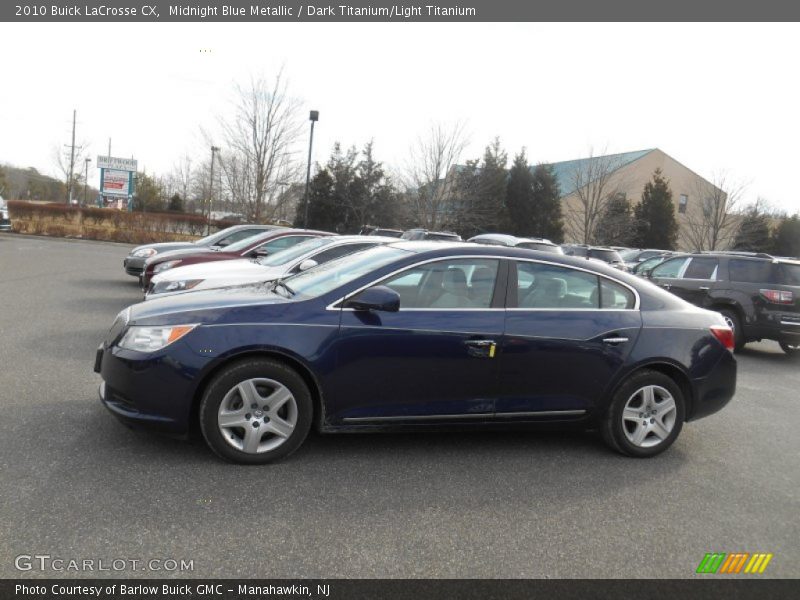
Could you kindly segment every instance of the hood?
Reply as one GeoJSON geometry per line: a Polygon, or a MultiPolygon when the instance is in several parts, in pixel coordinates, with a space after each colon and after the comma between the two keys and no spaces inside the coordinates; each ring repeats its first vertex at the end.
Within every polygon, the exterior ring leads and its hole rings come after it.
{"type": "Polygon", "coordinates": [[[254,261],[247,259],[239,259],[217,262],[209,262],[177,267],[163,272],[153,277],[153,283],[177,281],[193,279],[213,280],[224,282],[237,283],[238,278],[243,278],[249,281],[254,280],[264,280],[280,275],[275,275],[276,269],[263,266],[254,261]]]}
{"type": "Polygon", "coordinates": [[[208,323],[215,321],[220,309],[239,307],[286,304],[293,300],[272,292],[267,285],[251,285],[253,286],[227,288],[158,297],[131,306],[129,320],[136,323],[146,320],[154,319],[163,324],[180,322],[185,313],[193,313],[189,318],[192,322],[208,323]]]}
{"type": "Polygon", "coordinates": [[[130,253],[132,254],[137,251],[146,248],[151,248],[156,249],[159,254],[164,252],[186,248],[197,248],[201,247],[192,242],[165,242],[161,243],[157,243],[140,245],[132,249],[130,253]]]}
{"type": "Polygon", "coordinates": [[[174,249],[168,248],[164,250],[159,250],[159,252],[148,259],[147,263],[160,262],[183,258],[193,258],[197,257],[201,258],[219,254],[220,252],[212,249],[212,247],[208,247],[195,245],[174,249]]]}

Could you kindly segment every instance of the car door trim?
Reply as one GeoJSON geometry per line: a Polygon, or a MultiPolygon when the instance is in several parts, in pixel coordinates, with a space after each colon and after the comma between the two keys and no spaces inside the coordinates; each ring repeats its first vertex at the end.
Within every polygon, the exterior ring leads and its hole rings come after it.
{"type": "Polygon", "coordinates": [[[494,412],[459,414],[412,415],[381,416],[371,417],[346,417],[341,420],[347,423],[375,423],[405,421],[432,421],[484,419],[488,417],[514,418],[529,417],[556,416],[577,416],[586,414],[587,410],[547,410],[543,411],[505,412],[498,413],[494,412]]]}

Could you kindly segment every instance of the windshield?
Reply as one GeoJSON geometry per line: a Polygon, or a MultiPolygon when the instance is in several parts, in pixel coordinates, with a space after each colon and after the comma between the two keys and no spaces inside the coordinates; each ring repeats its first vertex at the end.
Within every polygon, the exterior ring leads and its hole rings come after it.
{"type": "Polygon", "coordinates": [[[607,262],[622,262],[622,260],[619,253],[613,250],[589,249],[588,256],[595,258],[598,258],[607,262]]]}
{"type": "Polygon", "coordinates": [[[218,240],[224,237],[230,233],[228,229],[224,229],[215,233],[194,241],[193,243],[199,245],[212,245],[218,240]]]}
{"type": "Polygon", "coordinates": [[[310,270],[291,277],[286,280],[292,291],[303,296],[316,297],[327,293],[389,263],[409,253],[408,251],[388,246],[378,246],[325,263],[310,270]]]}
{"type": "Polygon", "coordinates": [[[260,259],[258,261],[261,265],[268,266],[276,266],[283,265],[313,250],[334,242],[338,238],[334,237],[320,237],[308,240],[260,259]]]}
{"type": "Polygon", "coordinates": [[[641,251],[637,249],[632,249],[624,251],[619,253],[622,259],[626,262],[630,262],[637,259],[639,254],[641,251]]]}
{"type": "Polygon", "coordinates": [[[241,251],[260,240],[270,237],[266,232],[261,232],[263,233],[252,236],[247,237],[234,243],[227,245],[222,249],[226,252],[237,252],[241,251]]]}

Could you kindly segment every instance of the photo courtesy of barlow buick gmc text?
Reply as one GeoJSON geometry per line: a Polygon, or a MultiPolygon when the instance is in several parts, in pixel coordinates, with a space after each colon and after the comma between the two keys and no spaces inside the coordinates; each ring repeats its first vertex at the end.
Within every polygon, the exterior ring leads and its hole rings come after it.
{"type": "Polygon", "coordinates": [[[0,294],[0,600],[216,598],[220,600],[498,599],[794,599],[800,574],[800,393],[800,201],[795,180],[800,101],[800,6],[775,0],[752,4],[677,0],[665,5],[626,2],[471,0],[426,6],[359,0],[343,5],[221,3],[48,0],[35,5],[0,5],[0,294]]]}

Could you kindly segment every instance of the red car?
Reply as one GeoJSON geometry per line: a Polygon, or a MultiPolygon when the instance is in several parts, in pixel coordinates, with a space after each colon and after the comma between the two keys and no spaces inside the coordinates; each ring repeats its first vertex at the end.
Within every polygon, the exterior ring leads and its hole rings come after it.
{"type": "Polygon", "coordinates": [[[227,246],[220,250],[213,250],[209,248],[198,249],[196,248],[160,253],[146,260],[142,274],[142,288],[146,291],[152,277],[156,274],[175,267],[205,262],[261,257],[283,250],[311,238],[334,235],[328,232],[302,229],[281,228],[267,231],[245,239],[227,246]]]}

